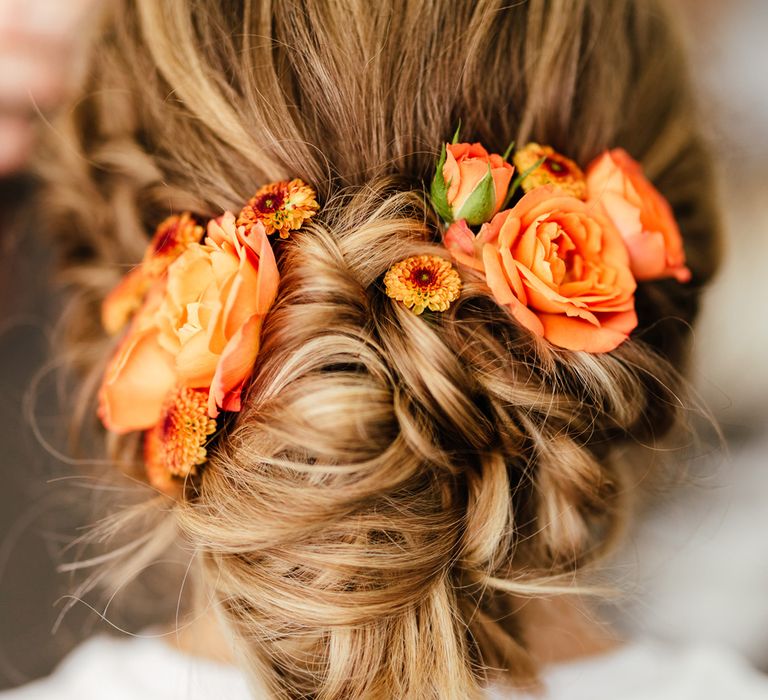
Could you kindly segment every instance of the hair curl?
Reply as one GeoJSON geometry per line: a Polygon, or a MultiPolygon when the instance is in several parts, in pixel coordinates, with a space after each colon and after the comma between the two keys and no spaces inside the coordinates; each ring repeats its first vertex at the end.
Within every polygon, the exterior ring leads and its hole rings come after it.
{"type": "MultiPolygon", "coordinates": [[[[519,623],[503,610],[505,595],[545,592],[604,553],[623,529],[635,481],[622,450],[656,444],[678,423],[683,409],[679,372],[701,288],[714,272],[717,251],[709,163],[695,125],[679,48],[659,1],[532,0],[510,5],[499,0],[368,2],[353,0],[252,1],[135,0],[115,3],[81,100],[61,121],[41,169],[48,184],[46,204],[73,292],[66,337],[79,362],[97,376],[110,345],[97,325],[99,303],[125,266],[139,259],[154,222],[187,208],[204,218],[241,205],[261,183],[291,175],[315,184],[324,203],[320,215],[280,247],[281,291],[263,329],[263,345],[245,405],[217,442],[201,477],[166,514],[203,563],[201,585],[211,589],[237,639],[245,665],[276,697],[355,698],[475,698],[493,667],[520,684],[536,675],[519,623]],[[467,275],[461,299],[437,318],[417,318],[384,295],[380,278],[395,260],[424,253],[441,254],[438,223],[421,190],[433,167],[436,146],[461,117],[466,133],[501,151],[512,138],[548,143],[584,163],[606,146],[623,146],[640,159],[674,207],[683,231],[693,283],[647,282],[638,289],[639,333],[611,354],[594,355],[561,351],[531,336],[497,305],[482,280],[467,275]]],[[[136,441],[114,445],[114,454],[136,455],[136,441]]]]}

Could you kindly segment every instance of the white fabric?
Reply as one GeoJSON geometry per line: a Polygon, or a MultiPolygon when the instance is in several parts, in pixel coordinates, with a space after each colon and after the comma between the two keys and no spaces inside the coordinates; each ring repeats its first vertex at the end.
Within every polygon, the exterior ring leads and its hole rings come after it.
{"type": "MultiPolygon", "coordinates": [[[[768,677],[760,674],[734,653],[724,648],[709,646],[678,647],[650,641],[643,641],[630,644],[612,653],[550,667],[543,675],[548,692],[537,700],[768,700],[768,677]]],[[[510,700],[516,697],[508,691],[491,691],[489,700],[510,700]]],[[[533,696],[525,696],[525,700],[534,700],[533,696]]]]}
{"type": "MultiPolygon", "coordinates": [[[[137,638],[120,640],[99,636],[83,644],[64,660],[52,676],[21,688],[0,693],[0,700],[139,700],[253,700],[243,676],[236,668],[184,655],[156,638],[137,638]]],[[[768,679],[752,669],[738,657],[728,651],[706,647],[697,647],[680,650],[656,642],[635,642],[612,653],[550,667],[543,673],[548,692],[541,700],[768,700],[768,679]]],[[[515,700],[521,698],[517,693],[499,688],[491,688],[488,694],[489,700],[515,700]]]]}
{"type": "Polygon", "coordinates": [[[0,692],[0,699],[5,700],[218,700],[252,700],[242,675],[233,667],[182,654],[158,638],[146,637],[118,639],[98,635],[82,644],[67,657],[50,677],[7,692],[0,692]]]}

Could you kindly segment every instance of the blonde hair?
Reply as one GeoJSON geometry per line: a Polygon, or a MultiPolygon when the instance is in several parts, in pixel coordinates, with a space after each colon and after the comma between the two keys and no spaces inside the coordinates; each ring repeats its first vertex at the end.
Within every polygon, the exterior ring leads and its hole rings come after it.
{"type": "MultiPolygon", "coordinates": [[[[263,330],[263,345],[244,407],[216,442],[201,477],[162,517],[200,557],[203,587],[211,591],[236,638],[244,667],[278,698],[475,698],[495,668],[520,685],[536,675],[521,628],[505,601],[508,593],[529,595],[567,589],[573,574],[606,552],[626,522],[634,481],[622,453],[631,447],[658,444],[684,413],[681,377],[672,367],[682,362],[700,291],[716,267],[716,228],[707,155],[698,136],[680,52],[660,1],[533,0],[512,4],[499,0],[369,2],[354,0],[251,1],[138,0],[115,3],[80,101],[61,121],[41,168],[48,185],[46,203],[74,293],[67,319],[67,343],[94,387],[110,347],[97,323],[99,303],[127,266],[140,258],[152,227],[171,211],[190,210],[204,219],[238,207],[264,182],[295,175],[316,186],[324,206],[309,227],[279,245],[280,292],[263,330]],[[433,321],[415,317],[382,293],[380,278],[394,260],[439,249],[439,223],[422,193],[440,143],[462,118],[464,135],[501,152],[510,140],[546,142],[584,164],[607,146],[623,146],[638,158],[677,211],[694,280],[689,286],[667,281],[642,284],[637,296],[641,325],[636,337],[609,354],[597,355],[561,351],[531,337],[498,305],[481,279],[467,278],[460,301],[433,321]]],[[[135,437],[113,441],[112,454],[124,462],[140,462],[135,437]]]]}

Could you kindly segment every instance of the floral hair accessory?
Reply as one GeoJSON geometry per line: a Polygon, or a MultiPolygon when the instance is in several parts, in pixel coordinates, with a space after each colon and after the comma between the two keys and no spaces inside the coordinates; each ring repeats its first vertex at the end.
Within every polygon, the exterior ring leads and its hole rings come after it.
{"type": "MultiPolygon", "coordinates": [[[[241,409],[241,395],[251,375],[257,357],[262,324],[275,299],[280,276],[264,222],[253,218],[251,204],[248,215],[241,212],[242,225],[230,211],[209,221],[205,230],[188,213],[168,218],[158,228],[141,263],[104,300],[103,317],[106,328],[114,333],[133,313],[133,320],[108,365],[99,392],[99,415],[106,429],[118,433],[145,431],[144,452],[149,482],[167,492],[178,486],[173,477],[188,477],[206,458],[206,446],[217,427],[216,420],[221,411],[236,412],[241,409]]],[[[286,198],[275,210],[285,208],[278,218],[282,230],[296,230],[318,208],[312,189],[294,181],[264,187],[260,192],[280,192],[285,185],[286,198]],[[291,208],[283,207],[290,198],[291,208]]]]}
{"type": "Polygon", "coordinates": [[[305,221],[315,215],[319,208],[314,190],[298,178],[288,181],[281,181],[267,185],[258,190],[243,208],[237,220],[237,226],[243,226],[248,230],[259,221],[268,235],[278,232],[281,238],[287,238],[291,231],[299,229],[305,221]]]}
{"type": "Polygon", "coordinates": [[[456,261],[482,274],[497,302],[506,308],[524,328],[555,345],[570,350],[598,353],[611,351],[625,341],[638,324],[634,295],[638,280],[646,281],[672,276],[681,282],[689,281],[680,233],[669,204],[644,176],[640,165],[620,149],[605,152],[590,165],[586,176],[575,162],[545,145],[530,143],[515,153],[513,161],[520,172],[506,197],[514,203],[480,224],[464,219],[453,221],[444,233],[443,242],[456,261]],[[521,198],[514,197],[520,184],[524,193],[521,198]]]}
{"type": "Polygon", "coordinates": [[[471,225],[478,225],[491,218],[502,206],[506,198],[514,169],[512,165],[506,162],[506,155],[491,154],[479,143],[458,143],[458,128],[453,143],[443,145],[431,187],[431,198],[435,209],[446,223],[464,219],[471,225]]]}
{"type": "Polygon", "coordinates": [[[525,193],[544,185],[551,185],[563,192],[580,199],[586,199],[587,189],[584,173],[574,161],[558,153],[549,146],[542,146],[536,143],[529,143],[514,154],[513,161],[519,172],[527,172],[527,176],[522,181],[522,188],[525,193]]]}
{"type": "Polygon", "coordinates": [[[629,249],[632,270],[637,280],[650,280],[672,276],[680,282],[688,282],[691,278],[691,272],[685,265],[685,256],[680,231],[669,203],[646,178],[639,163],[622,149],[614,149],[604,153],[589,165],[587,172],[588,197],[611,219],[621,233],[629,249]]]}
{"type": "Polygon", "coordinates": [[[200,422],[200,403],[204,399],[208,418],[215,419],[221,409],[236,411],[240,409],[240,395],[254,365],[262,322],[277,293],[278,274],[273,253],[261,224],[246,235],[236,228],[233,214],[209,222],[207,238],[201,243],[190,243],[181,255],[169,266],[165,277],[153,287],[108,367],[99,394],[99,414],[106,428],[114,432],[149,431],[145,450],[153,463],[163,458],[169,474],[189,474],[201,458],[199,448],[210,424],[200,422]],[[194,400],[185,389],[198,390],[194,400]]]}
{"type": "Polygon", "coordinates": [[[400,301],[419,316],[425,309],[442,312],[448,309],[453,301],[459,298],[461,287],[461,280],[458,273],[448,261],[441,257],[429,255],[420,255],[405,259],[393,265],[385,274],[384,281],[387,295],[391,298],[400,301]]]}

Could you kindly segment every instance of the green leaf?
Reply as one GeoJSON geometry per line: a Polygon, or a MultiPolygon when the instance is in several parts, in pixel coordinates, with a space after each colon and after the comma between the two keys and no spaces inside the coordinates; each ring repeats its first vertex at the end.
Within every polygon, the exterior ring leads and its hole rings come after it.
{"type": "Polygon", "coordinates": [[[440,217],[444,221],[449,223],[453,221],[451,209],[447,201],[447,194],[450,183],[446,183],[443,173],[443,169],[446,159],[446,147],[443,143],[440,156],[437,162],[435,174],[432,181],[430,189],[430,199],[435,210],[440,217]]]}
{"type": "Polygon", "coordinates": [[[496,192],[490,164],[489,163],[487,173],[478,184],[469,196],[461,208],[455,215],[456,220],[465,219],[468,225],[475,226],[482,224],[489,220],[492,215],[495,208],[496,200],[496,192]]]}
{"type": "Polygon", "coordinates": [[[521,185],[524,180],[533,172],[541,166],[545,162],[546,158],[542,157],[522,173],[515,178],[503,203],[502,209],[506,208],[513,197],[516,191],[521,185]]]}
{"type": "Polygon", "coordinates": [[[458,143],[458,141],[460,137],[461,126],[462,126],[461,120],[460,118],[451,143],[454,144],[458,143]]]}
{"type": "Polygon", "coordinates": [[[515,141],[514,140],[510,142],[510,143],[502,156],[503,160],[507,161],[513,150],[515,145],[515,141]]]}

